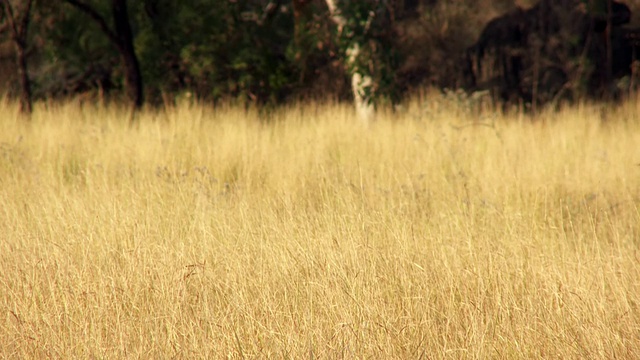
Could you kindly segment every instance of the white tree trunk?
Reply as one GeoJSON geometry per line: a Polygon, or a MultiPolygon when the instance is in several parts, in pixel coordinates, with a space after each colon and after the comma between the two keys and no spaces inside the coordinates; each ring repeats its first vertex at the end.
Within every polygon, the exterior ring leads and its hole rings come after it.
{"type": "MultiPolygon", "coordinates": [[[[347,50],[346,66],[349,70],[351,78],[351,83],[356,112],[362,122],[368,125],[375,119],[375,110],[371,91],[374,84],[371,76],[358,67],[358,58],[360,55],[360,44],[354,41],[347,50]]],[[[332,19],[338,27],[338,32],[342,33],[346,21],[337,7],[335,0],[326,0],[332,19]]]]}

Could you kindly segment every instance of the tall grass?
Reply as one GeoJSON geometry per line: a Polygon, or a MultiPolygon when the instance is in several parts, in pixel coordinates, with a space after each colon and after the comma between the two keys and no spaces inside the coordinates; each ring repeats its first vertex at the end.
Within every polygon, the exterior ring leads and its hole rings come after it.
{"type": "Polygon", "coordinates": [[[634,358],[640,346],[640,124],[636,102],[614,108],[584,105],[539,115],[534,121],[522,115],[483,115],[441,102],[413,103],[403,112],[383,114],[371,128],[363,129],[347,106],[308,104],[265,114],[250,110],[184,104],[165,112],[146,111],[135,126],[128,126],[126,112],[117,109],[41,104],[30,123],[15,116],[16,106],[6,100],[0,104],[0,356],[4,358],[477,358],[634,358]]]}

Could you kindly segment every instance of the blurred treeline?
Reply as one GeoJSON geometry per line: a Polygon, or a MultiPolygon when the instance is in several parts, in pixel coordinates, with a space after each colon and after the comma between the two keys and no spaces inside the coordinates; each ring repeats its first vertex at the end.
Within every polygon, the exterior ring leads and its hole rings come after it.
{"type": "MultiPolygon", "coordinates": [[[[324,0],[119,0],[33,0],[24,45],[33,99],[83,96],[92,99],[117,99],[125,97],[129,70],[123,62],[123,37],[127,33],[118,22],[115,3],[125,4],[135,55],[138,61],[145,103],[160,104],[182,97],[194,97],[209,101],[232,99],[247,102],[274,104],[303,99],[347,99],[351,96],[350,81],[342,59],[344,51],[336,39],[336,29],[324,0]]],[[[535,0],[373,0],[371,5],[385,15],[375,15],[375,35],[393,56],[392,80],[394,91],[402,95],[430,86],[442,88],[459,86],[461,79],[457,64],[465,49],[475,42],[489,20],[518,7],[530,7],[535,0]]],[[[25,0],[1,0],[3,4],[0,52],[0,90],[17,96],[21,90],[15,57],[16,45],[8,20],[8,14],[20,21],[25,0]]],[[[634,1],[626,1],[632,9],[636,7],[634,1]]]]}

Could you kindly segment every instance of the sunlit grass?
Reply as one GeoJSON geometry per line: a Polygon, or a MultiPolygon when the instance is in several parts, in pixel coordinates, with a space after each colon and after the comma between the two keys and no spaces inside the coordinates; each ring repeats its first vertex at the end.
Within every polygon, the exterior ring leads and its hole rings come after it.
{"type": "Polygon", "coordinates": [[[640,347],[640,122],[635,101],[616,108],[586,105],[541,114],[533,120],[523,115],[497,115],[454,106],[441,99],[410,103],[403,111],[383,113],[370,128],[363,128],[346,105],[304,105],[269,112],[185,104],[166,111],[145,111],[131,127],[125,110],[74,105],[40,105],[30,123],[16,116],[13,102],[0,101],[0,357],[7,358],[396,358],[633,358],[640,347]]]}

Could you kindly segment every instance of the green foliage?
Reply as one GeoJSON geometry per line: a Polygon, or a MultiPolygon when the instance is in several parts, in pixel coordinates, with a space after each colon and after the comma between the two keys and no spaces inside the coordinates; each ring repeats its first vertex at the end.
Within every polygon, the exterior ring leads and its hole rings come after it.
{"type": "MultiPolygon", "coordinates": [[[[290,1],[283,1],[280,7],[268,9],[266,0],[240,0],[236,1],[200,0],[177,2],[173,0],[145,0],[141,1],[129,1],[129,12],[135,39],[135,47],[149,98],[159,100],[162,94],[174,95],[187,91],[206,99],[235,98],[262,103],[281,102],[289,96],[299,75],[295,57],[290,56],[294,35],[290,1]]],[[[93,69],[104,69],[117,87],[123,83],[118,53],[106,35],[92,19],[71,6],[61,1],[40,6],[40,11],[52,19],[53,26],[35,31],[43,38],[40,54],[44,64],[38,73],[43,95],[64,94],[67,88],[81,88],[76,84],[64,84],[69,81],[83,81],[93,69]]],[[[111,25],[109,2],[87,1],[111,25]]]]}
{"type": "MultiPolygon", "coordinates": [[[[293,1],[289,0],[129,0],[128,5],[136,52],[144,79],[146,98],[155,103],[185,95],[208,100],[229,99],[262,104],[277,104],[291,99],[325,97],[345,99],[350,92],[346,75],[357,71],[372,78],[373,82],[363,95],[375,103],[396,102],[403,92],[427,86],[455,88],[461,85],[460,57],[468,47],[474,43],[489,20],[517,7],[533,5],[538,0],[450,0],[397,1],[393,0],[339,0],[337,5],[346,23],[340,30],[332,22],[324,0],[293,1]],[[353,64],[345,60],[356,43],[360,51],[353,64]]],[[[118,95],[124,83],[118,51],[95,21],[62,0],[37,2],[30,32],[32,48],[31,69],[37,96],[73,95],[106,84],[118,95]]],[[[110,0],[84,0],[112,26],[110,0]]],[[[582,49],[579,36],[563,38],[574,48],[582,49]]],[[[575,63],[571,67],[584,72],[599,64],[575,63]]],[[[585,0],[589,4],[602,6],[607,1],[585,0]]],[[[555,51],[558,57],[567,55],[555,51]]],[[[549,41],[548,48],[557,43],[549,41]]]]}
{"type": "MultiPolygon", "coordinates": [[[[440,9],[433,15],[443,19],[436,29],[426,28],[417,35],[410,34],[415,40],[426,34],[433,39],[418,46],[407,40],[405,29],[418,27],[415,20],[400,18],[402,6],[389,0],[340,0],[339,7],[348,24],[338,33],[330,19],[324,0],[313,0],[306,3],[303,16],[295,16],[292,0],[237,0],[233,1],[199,0],[180,2],[173,0],[140,0],[128,2],[135,47],[144,80],[146,97],[155,103],[184,94],[191,94],[202,99],[233,99],[261,103],[279,103],[290,99],[329,96],[343,97],[349,93],[345,75],[356,68],[374,81],[364,95],[378,104],[397,101],[406,77],[402,70],[407,58],[423,51],[428,56],[418,56],[418,65],[431,72],[429,80],[442,73],[449,77],[451,72],[443,72],[442,62],[452,58],[451,54],[463,46],[438,48],[439,44],[451,44],[451,39],[470,36],[467,32],[452,30],[463,28],[468,21],[448,22],[450,6],[443,2],[436,7],[422,5],[413,13],[419,16],[434,9],[440,9]],[[359,55],[351,66],[344,60],[353,44],[359,44],[359,55]],[[438,29],[445,28],[450,24],[446,39],[438,29]]],[[[41,89],[55,88],[69,82],[84,82],[84,84],[67,84],[62,94],[82,92],[96,84],[94,73],[100,69],[116,94],[124,82],[119,54],[97,24],[92,19],[61,0],[54,2],[40,2],[37,14],[46,14],[47,21],[39,21],[33,33],[40,38],[38,51],[41,61],[35,74],[41,89]]],[[[112,27],[110,1],[84,0],[97,10],[112,27]]],[[[45,90],[38,93],[47,96],[61,92],[45,90]]],[[[460,0],[459,8],[465,8],[466,0],[460,0]]]]}
{"type": "Polygon", "coordinates": [[[145,12],[143,5],[137,5],[139,32],[136,37],[136,47],[143,65],[144,76],[152,80],[151,85],[160,91],[174,92],[186,89],[195,92],[199,97],[214,98],[231,97],[266,102],[280,101],[286,96],[289,85],[292,81],[291,67],[286,58],[286,48],[293,38],[293,23],[290,15],[278,9],[271,14],[265,14],[265,1],[247,1],[225,2],[214,0],[200,0],[177,4],[169,0],[152,1],[155,13],[149,10],[149,0],[145,12]]]}
{"type": "MultiPolygon", "coordinates": [[[[311,86],[321,68],[327,70],[336,53],[342,58],[351,43],[356,42],[362,45],[356,66],[374,79],[375,87],[366,90],[377,98],[395,99],[395,70],[397,66],[397,54],[394,50],[385,4],[381,1],[364,2],[350,1],[344,2],[345,16],[349,21],[346,31],[334,38],[336,43],[332,44],[329,29],[329,19],[318,14],[327,13],[323,1],[312,5],[311,15],[294,24],[292,1],[280,1],[274,8],[269,0],[239,0],[235,1],[199,0],[180,2],[173,0],[129,1],[129,13],[134,33],[134,45],[140,63],[148,98],[157,103],[165,95],[174,96],[187,91],[202,99],[221,99],[228,98],[260,103],[279,103],[295,96],[300,89],[311,86]]],[[[42,55],[48,66],[42,73],[41,82],[45,88],[54,87],[72,78],[84,78],[83,71],[104,68],[115,88],[121,87],[123,82],[118,53],[113,45],[93,20],[73,7],[60,2],[46,6],[56,24],[46,31],[42,55]]],[[[93,7],[111,24],[109,3],[92,0],[87,3],[93,7]]],[[[70,84],[67,88],[87,88],[70,84]]],[[[46,90],[47,95],[57,92],[46,90]]]]}
{"type": "Polygon", "coordinates": [[[400,62],[400,57],[393,43],[394,37],[393,29],[388,11],[389,7],[386,0],[357,1],[343,0],[339,2],[340,13],[346,22],[341,31],[337,35],[337,42],[343,57],[349,57],[349,53],[356,44],[359,49],[359,53],[354,62],[347,65],[350,73],[358,72],[364,75],[370,76],[373,80],[372,85],[366,88],[364,96],[369,102],[377,103],[388,101],[393,103],[397,102],[399,95],[395,75],[400,62]]]}
{"type": "MultiPolygon", "coordinates": [[[[40,65],[35,72],[36,94],[40,96],[49,96],[63,94],[80,88],[79,84],[72,84],[73,81],[84,82],[86,78],[98,76],[99,69],[103,69],[108,72],[116,70],[115,65],[118,61],[116,50],[100,28],[89,18],[76,9],[61,2],[51,3],[45,3],[39,2],[35,10],[31,33],[33,34],[30,43],[38,46],[32,50],[35,54],[36,65],[40,65]]],[[[90,4],[103,14],[108,14],[109,9],[101,1],[90,4]]]]}

